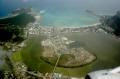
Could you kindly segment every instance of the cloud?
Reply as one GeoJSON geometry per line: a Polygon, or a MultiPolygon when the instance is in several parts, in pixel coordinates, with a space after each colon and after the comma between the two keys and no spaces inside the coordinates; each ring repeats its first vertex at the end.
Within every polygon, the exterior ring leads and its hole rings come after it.
{"type": "Polygon", "coordinates": [[[45,10],[41,10],[40,13],[40,14],[44,14],[45,12],[45,10]]]}
{"type": "Polygon", "coordinates": [[[6,58],[6,54],[10,52],[0,50],[0,70],[4,69],[7,64],[5,58],[6,58]]]}

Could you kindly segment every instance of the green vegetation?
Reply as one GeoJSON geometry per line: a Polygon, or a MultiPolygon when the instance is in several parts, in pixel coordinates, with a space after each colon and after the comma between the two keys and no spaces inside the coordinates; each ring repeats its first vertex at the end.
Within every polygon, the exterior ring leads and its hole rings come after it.
{"type": "Polygon", "coordinates": [[[34,16],[33,16],[30,14],[24,13],[13,17],[3,18],[5,19],[0,19],[0,24],[6,24],[13,25],[17,25],[21,27],[25,27],[28,23],[36,21],[35,20],[34,16]]]}
{"type": "Polygon", "coordinates": [[[114,15],[112,16],[105,16],[105,18],[101,18],[100,21],[104,26],[104,27],[108,27],[112,28],[113,31],[112,31],[109,29],[104,29],[110,33],[117,35],[115,36],[120,36],[120,11],[116,11],[118,12],[114,15]]]}
{"type": "MultiPolygon", "coordinates": [[[[120,63],[120,57],[119,59],[120,53],[120,41],[118,39],[114,38],[110,35],[106,35],[102,33],[97,33],[89,32],[83,33],[79,32],[81,33],[75,33],[69,34],[71,33],[64,35],[66,36],[71,40],[80,42],[81,44],[79,45],[83,44],[84,48],[90,52],[97,55],[97,59],[96,61],[92,63],[81,67],[73,68],[69,68],[57,67],[55,72],[61,73],[65,75],[78,77],[82,77],[86,75],[89,72],[100,69],[111,68],[118,66],[120,63]]],[[[21,55],[17,54],[14,55],[22,56],[21,57],[23,62],[27,65],[29,70],[38,70],[43,73],[49,72],[53,72],[52,71],[54,64],[51,65],[51,64],[45,62],[45,60],[41,59],[41,55],[42,51],[44,51],[42,46],[40,44],[41,40],[45,38],[42,36],[35,36],[33,37],[28,39],[27,46],[20,51],[21,55]]],[[[48,59],[54,63],[56,61],[57,57],[53,58],[46,58],[48,59]]],[[[19,60],[19,58],[15,60],[19,60]]],[[[70,55],[67,56],[71,57],[70,55]]],[[[14,57],[17,58],[17,57],[18,56],[14,57]]],[[[14,52],[17,53],[19,52],[14,52]]]]}
{"type": "Polygon", "coordinates": [[[40,58],[44,61],[54,66],[57,60],[57,57],[45,57],[41,56],[40,58]]]}
{"type": "MultiPolygon", "coordinates": [[[[59,66],[60,65],[64,67],[66,63],[75,59],[75,56],[71,54],[63,54],[63,56],[62,54],[59,62],[59,66]]],[[[73,63],[73,65],[74,65],[74,64],[73,63]]],[[[67,67],[67,66],[66,65],[66,67],[67,67]]],[[[69,67],[69,66],[68,65],[68,67],[69,67]]]]}
{"type": "Polygon", "coordinates": [[[24,29],[28,23],[34,22],[35,20],[34,16],[30,15],[31,14],[23,13],[25,14],[21,14],[13,17],[3,18],[5,19],[0,19],[0,36],[3,38],[0,38],[0,41],[5,42],[3,41],[8,41],[15,42],[24,40],[24,36],[23,38],[24,34],[24,29]]]}
{"type": "Polygon", "coordinates": [[[40,59],[41,56],[43,51],[43,47],[41,45],[41,40],[45,37],[40,36],[36,36],[34,37],[30,37],[27,41],[27,46],[22,49],[21,51],[17,52],[14,53],[13,56],[14,61],[17,62],[21,61],[26,64],[29,70],[38,71],[43,72],[41,73],[51,72],[53,68],[50,64],[47,63],[40,59]]]}
{"type": "Polygon", "coordinates": [[[18,52],[14,52],[12,55],[12,59],[13,57],[14,62],[22,62],[21,52],[20,51],[16,51],[18,52]]]}
{"type": "MultiPolygon", "coordinates": [[[[62,54],[60,58],[60,60],[58,64],[58,67],[71,67],[69,66],[65,66],[66,63],[75,59],[75,56],[71,54],[62,54]]],[[[41,57],[41,59],[50,64],[54,66],[56,63],[57,59],[56,55],[55,57],[41,57]]],[[[74,67],[74,64],[73,65],[74,67]]]]}

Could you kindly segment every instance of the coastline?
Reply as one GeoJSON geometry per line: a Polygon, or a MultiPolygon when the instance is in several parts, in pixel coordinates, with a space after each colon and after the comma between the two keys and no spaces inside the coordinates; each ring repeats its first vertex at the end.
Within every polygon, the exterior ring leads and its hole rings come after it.
{"type": "MultiPolygon", "coordinates": [[[[54,27],[48,26],[49,27],[45,26],[40,26],[42,25],[37,26],[37,23],[31,23],[31,24],[27,24],[28,29],[26,29],[30,32],[29,33],[34,35],[35,33],[37,36],[39,31],[39,34],[44,34],[49,36],[50,33],[54,34],[53,35],[53,37],[55,33],[56,35],[60,33],[59,32],[62,34],[65,33],[69,33],[67,34],[72,33],[79,32],[77,33],[82,32],[96,32],[94,33],[99,32],[107,34],[111,34],[110,33],[106,33],[108,32],[101,28],[102,24],[100,23],[93,24],[91,25],[87,25],[83,27],[61,27],[57,26],[59,27],[55,26],[57,27],[52,26],[54,27]],[[31,27],[29,27],[29,25],[33,26],[31,27]],[[32,29],[32,30],[29,29],[33,28],[32,29]]],[[[25,44],[23,41],[20,46],[18,46],[19,49],[18,50],[21,50],[20,47],[22,48],[26,45],[25,44]]],[[[17,47],[16,44],[13,48],[12,46],[13,50],[10,49],[12,52],[17,51],[16,49],[17,47]]],[[[92,63],[89,63],[84,65],[81,67],[88,65],[92,63]]],[[[114,35],[113,35],[113,37],[118,37],[114,35]]],[[[9,46],[11,45],[7,44],[5,45],[9,46]]],[[[61,67],[66,68],[66,67],[61,66],[61,67]]],[[[73,68],[75,67],[71,67],[69,68],[73,68]]]]}
{"type": "Polygon", "coordinates": [[[27,26],[31,28],[28,28],[29,35],[30,34],[36,34],[37,35],[42,34],[46,34],[44,35],[51,33],[55,33],[55,34],[59,32],[62,33],[69,33],[72,32],[70,33],[75,32],[102,32],[106,34],[107,32],[103,29],[101,27],[101,23],[91,24],[93,25],[88,25],[84,27],[63,27],[55,26],[57,27],[53,26],[49,27],[51,26],[42,26],[38,23],[33,23],[31,24],[30,24],[27,26]]]}
{"type": "Polygon", "coordinates": [[[54,28],[52,27],[59,28],[85,28],[89,27],[98,26],[102,24],[99,22],[97,23],[88,25],[80,26],[75,26],[73,27],[69,26],[71,27],[67,26],[44,26],[40,25],[40,27],[49,27],[54,28]]]}

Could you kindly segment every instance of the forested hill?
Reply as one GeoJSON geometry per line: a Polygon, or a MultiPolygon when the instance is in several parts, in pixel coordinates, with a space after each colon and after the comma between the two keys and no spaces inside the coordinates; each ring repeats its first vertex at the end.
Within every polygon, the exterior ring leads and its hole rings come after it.
{"type": "Polygon", "coordinates": [[[105,27],[109,27],[113,30],[112,31],[107,29],[109,28],[106,28],[106,30],[107,30],[114,34],[118,36],[120,36],[120,11],[118,11],[115,15],[111,16],[105,16],[104,20],[102,17],[101,21],[102,23],[105,27]]]}
{"type": "Polygon", "coordinates": [[[4,18],[0,19],[0,41],[4,42],[5,41],[10,41],[14,42],[25,38],[23,37],[24,31],[24,29],[27,25],[28,23],[35,22],[35,19],[33,14],[30,14],[31,10],[27,10],[27,8],[25,9],[20,9],[15,11],[10,14],[11,15],[6,18],[4,18]]]}

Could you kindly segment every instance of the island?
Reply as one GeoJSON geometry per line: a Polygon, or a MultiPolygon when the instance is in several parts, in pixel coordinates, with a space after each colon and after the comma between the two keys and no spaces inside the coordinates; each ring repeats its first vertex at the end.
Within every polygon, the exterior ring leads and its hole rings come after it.
{"type": "MultiPolygon", "coordinates": [[[[120,14],[119,10],[116,14],[117,15],[109,16],[103,16],[97,15],[94,13],[88,10],[87,12],[96,16],[100,18],[100,23],[98,23],[84,27],[77,27],[73,28],[65,27],[44,27],[40,25],[37,21],[40,17],[40,13],[36,13],[33,8],[24,8],[20,9],[17,9],[11,13],[8,17],[2,18],[0,20],[0,36],[3,38],[0,38],[0,45],[2,50],[6,50],[10,54],[6,54],[4,58],[7,63],[11,69],[11,71],[7,72],[6,71],[2,72],[3,77],[12,78],[18,77],[21,78],[45,78],[45,73],[49,72],[50,77],[52,77],[59,74],[55,73],[55,71],[56,67],[61,68],[77,68],[89,65],[89,64],[94,63],[97,59],[97,55],[96,55],[92,52],[85,48],[86,43],[82,42],[84,41],[79,41],[70,39],[69,35],[71,34],[78,33],[101,33],[105,35],[109,34],[118,38],[119,38],[120,34],[120,21],[119,23],[120,18],[120,14]],[[45,66],[48,69],[44,69],[45,66]]],[[[69,78],[70,77],[62,75],[63,78],[69,78]]],[[[75,39],[83,39],[79,37],[75,39]]],[[[40,12],[43,13],[45,12],[40,12]]]]}

